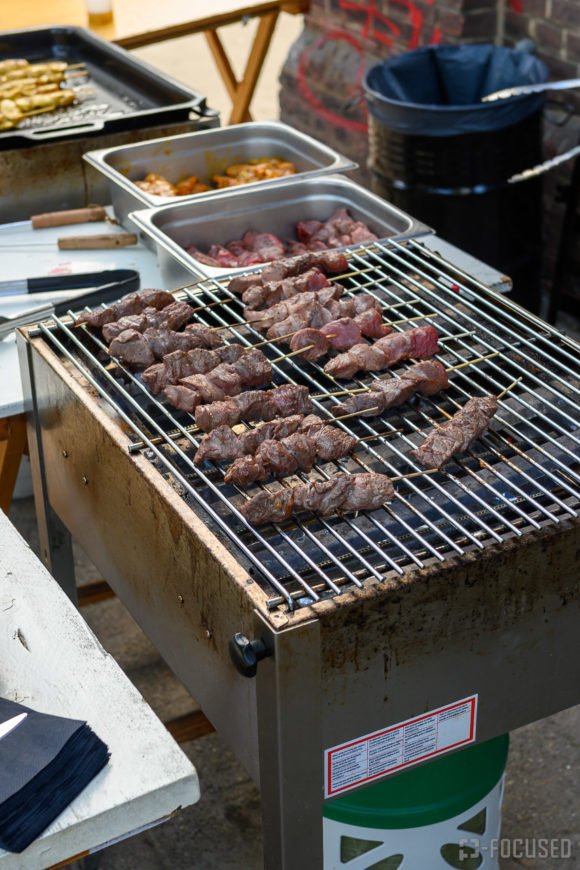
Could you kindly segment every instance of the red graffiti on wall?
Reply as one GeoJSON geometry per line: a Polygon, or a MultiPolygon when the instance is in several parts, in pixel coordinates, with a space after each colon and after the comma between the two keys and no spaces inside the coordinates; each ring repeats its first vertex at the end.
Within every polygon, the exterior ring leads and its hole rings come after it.
{"type": "MultiPolygon", "coordinates": [[[[308,67],[312,54],[326,44],[334,42],[343,42],[350,46],[358,56],[359,60],[355,82],[355,89],[360,91],[365,69],[365,54],[363,40],[373,39],[389,47],[393,45],[392,37],[376,23],[380,24],[395,37],[399,37],[401,33],[399,26],[376,8],[376,0],[339,0],[338,8],[351,13],[363,13],[365,17],[360,39],[348,31],[341,29],[333,29],[312,43],[302,54],[299,60],[297,74],[299,87],[304,97],[317,112],[330,123],[354,132],[367,132],[367,124],[344,116],[325,107],[312,91],[308,79],[308,67]]],[[[422,12],[412,0],[391,0],[407,9],[412,30],[407,45],[408,50],[416,48],[419,44],[424,17],[422,12]]],[[[436,25],[429,40],[429,44],[438,44],[441,40],[441,29],[436,25]]],[[[509,0],[513,3],[518,3],[522,0],[509,0]]],[[[430,4],[434,1],[428,0],[430,4]]]]}

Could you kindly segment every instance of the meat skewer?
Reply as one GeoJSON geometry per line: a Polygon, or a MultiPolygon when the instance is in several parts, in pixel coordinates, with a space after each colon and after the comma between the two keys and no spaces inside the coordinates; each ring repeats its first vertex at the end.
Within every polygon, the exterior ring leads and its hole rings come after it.
{"type": "Polygon", "coordinates": [[[319,252],[310,252],[289,258],[283,258],[268,264],[261,271],[248,275],[235,276],[229,283],[228,288],[232,293],[241,294],[251,286],[261,286],[271,281],[280,281],[286,278],[298,275],[315,267],[327,275],[338,274],[348,269],[348,261],[343,252],[327,250],[319,252]]]}
{"type": "Polygon", "coordinates": [[[332,377],[345,378],[351,378],[358,370],[373,371],[387,368],[404,359],[427,359],[435,354],[439,350],[437,330],[433,326],[429,325],[414,328],[403,332],[394,332],[376,341],[371,345],[365,344],[356,345],[345,353],[339,355],[328,362],[324,367],[324,372],[332,377]]]}
{"type": "Polygon", "coordinates": [[[222,363],[235,363],[247,352],[241,344],[231,344],[218,347],[214,350],[197,347],[190,349],[177,349],[171,353],[165,355],[162,362],[150,366],[141,375],[142,381],[150,388],[153,395],[157,395],[166,387],[172,384],[177,384],[183,379],[191,375],[207,373],[222,363]]]}
{"type": "Polygon", "coordinates": [[[352,395],[342,403],[332,406],[331,410],[334,415],[341,415],[347,413],[359,412],[361,417],[381,415],[386,409],[401,405],[408,401],[415,392],[424,395],[433,395],[440,391],[449,387],[448,373],[442,364],[436,361],[428,360],[413,365],[399,377],[386,379],[380,379],[372,382],[368,391],[352,395]]]}
{"type": "Polygon", "coordinates": [[[482,397],[473,397],[448,421],[427,435],[423,444],[411,451],[410,455],[422,465],[430,469],[439,469],[455,455],[466,451],[472,442],[483,435],[487,430],[491,419],[497,411],[497,397],[493,395],[487,395],[482,397]]]}
{"type": "Polygon", "coordinates": [[[317,460],[324,461],[336,460],[348,455],[356,445],[357,439],[340,429],[321,422],[310,426],[304,431],[298,431],[282,439],[269,439],[262,442],[254,455],[246,455],[235,460],[227,471],[224,478],[225,482],[245,486],[257,481],[263,481],[274,475],[286,476],[298,471],[307,472],[312,469],[317,460]]]}
{"type": "Polygon", "coordinates": [[[191,413],[202,403],[222,402],[226,397],[238,396],[245,387],[253,388],[263,386],[271,382],[272,372],[270,363],[261,351],[249,347],[237,361],[230,363],[222,362],[206,374],[193,374],[181,379],[179,384],[166,386],[163,394],[174,407],[191,413]]]}
{"type": "Polygon", "coordinates": [[[238,435],[229,425],[222,425],[203,436],[194,458],[194,464],[201,464],[205,461],[232,461],[245,455],[254,454],[263,441],[271,439],[279,440],[303,429],[308,430],[312,425],[323,424],[323,420],[315,415],[296,414],[285,418],[280,418],[261,423],[254,428],[246,430],[238,435]]]}
{"type": "Polygon", "coordinates": [[[165,306],[160,310],[153,307],[146,307],[141,313],[129,315],[112,322],[104,324],[102,328],[102,334],[105,341],[109,343],[127,329],[133,329],[139,332],[143,332],[147,329],[165,327],[172,330],[180,329],[193,315],[193,310],[187,303],[174,301],[170,304],[165,306]]]}
{"type": "Polygon", "coordinates": [[[80,313],[74,326],[79,326],[85,323],[92,328],[101,328],[106,324],[116,321],[125,316],[139,314],[146,308],[150,307],[161,310],[175,301],[173,295],[167,291],[156,289],[145,289],[129,294],[110,306],[92,311],[80,313]]]}
{"type": "MultiPolygon", "coordinates": [[[[332,321],[346,317],[353,318],[370,310],[374,309],[381,310],[380,303],[369,294],[361,294],[349,299],[338,299],[316,300],[303,305],[296,310],[290,310],[286,316],[280,308],[272,317],[263,318],[265,326],[253,321],[252,325],[259,329],[267,328],[267,338],[274,339],[303,328],[321,328],[332,321]]],[[[275,310],[269,309],[268,316],[275,310]]]]}
{"type": "Polygon", "coordinates": [[[364,510],[374,510],[394,498],[395,492],[392,482],[385,474],[365,473],[351,474],[340,472],[331,476],[328,480],[303,483],[274,492],[262,491],[241,506],[240,511],[247,522],[255,526],[270,522],[281,522],[293,514],[308,511],[316,512],[322,517],[332,515],[338,511],[345,512],[364,510]]]}
{"type": "Polygon", "coordinates": [[[242,301],[247,308],[254,309],[268,308],[284,300],[306,292],[310,292],[330,286],[330,281],[319,269],[314,268],[293,277],[289,277],[276,281],[271,281],[258,285],[253,285],[242,293],[242,301]]]}
{"type": "Polygon", "coordinates": [[[287,417],[298,414],[310,414],[314,411],[309,398],[309,390],[307,386],[286,384],[267,391],[259,390],[250,390],[222,401],[201,405],[195,411],[195,421],[200,430],[208,432],[222,425],[234,426],[242,421],[271,421],[279,417],[287,417]]]}

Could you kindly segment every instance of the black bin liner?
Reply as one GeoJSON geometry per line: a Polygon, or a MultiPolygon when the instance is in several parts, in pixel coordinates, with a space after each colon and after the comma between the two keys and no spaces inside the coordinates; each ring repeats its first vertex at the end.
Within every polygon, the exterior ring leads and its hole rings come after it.
{"type": "Polygon", "coordinates": [[[512,297],[531,310],[539,310],[542,233],[542,176],[508,186],[509,176],[542,162],[542,126],[543,94],[526,95],[490,103],[480,103],[483,96],[505,87],[545,82],[549,71],[539,59],[523,51],[490,45],[430,46],[393,57],[369,70],[362,84],[369,113],[369,163],[374,191],[433,227],[442,237],[507,274],[515,284],[512,297]]]}

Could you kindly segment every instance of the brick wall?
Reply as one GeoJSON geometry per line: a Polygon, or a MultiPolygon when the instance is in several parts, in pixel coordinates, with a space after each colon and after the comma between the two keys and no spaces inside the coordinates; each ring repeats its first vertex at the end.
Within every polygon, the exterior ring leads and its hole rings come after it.
{"type": "MultiPolygon", "coordinates": [[[[354,178],[370,188],[370,176],[366,168],[367,153],[366,116],[362,105],[356,102],[364,72],[378,62],[396,54],[427,44],[497,43],[512,47],[522,39],[532,38],[537,47],[537,55],[548,65],[551,79],[580,77],[580,0],[505,0],[504,5],[491,0],[328,0],[313,0],[303,32],[290,51],[281,75],[280,105],[282,119],[343,152],[359,163],[360,167],[354,178]]],[[[570,162],[544,176],[545,201],[544,260],[545,285],[549,286],[554,266],[564,205],[558,201],[559,189],[568,182],[571,169],[570,162]]],[[[580,123],[573,117],[564,127],[545,122],[544,157],[553,157],[580,142],[580,123]]],[[[580,94],[579,90],[560,97],[580,113],[580,94]]]]}

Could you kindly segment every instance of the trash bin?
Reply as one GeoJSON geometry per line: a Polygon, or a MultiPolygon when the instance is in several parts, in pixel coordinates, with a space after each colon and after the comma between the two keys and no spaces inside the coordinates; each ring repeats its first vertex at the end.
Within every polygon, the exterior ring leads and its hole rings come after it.
{"type": "Polygon", "coordinates": [[[505,734],[400,774],[325,804],[323,824],[324,848],[324,870],[415,870],[499,870],[498,858],[504,778],[510,735],[505,734]]]}
{"type": "Polygon", "coordinates": [[[363,90],[369,113],[369,165],[375,192],[434,228],[443,238],[506,273],[514,283],[512,298],[534,312],[539,306],[542,235],[542,177],[514,184],[507,184],[508,177],[542,162],[542,126],[543,94],[526,95],[484,104],[480,98],[501,88],[547,81],[548,71],[544,63],[525,51],[490,45],[432,46],[401,54],[371,68],[363,80],[363,90]]]}

